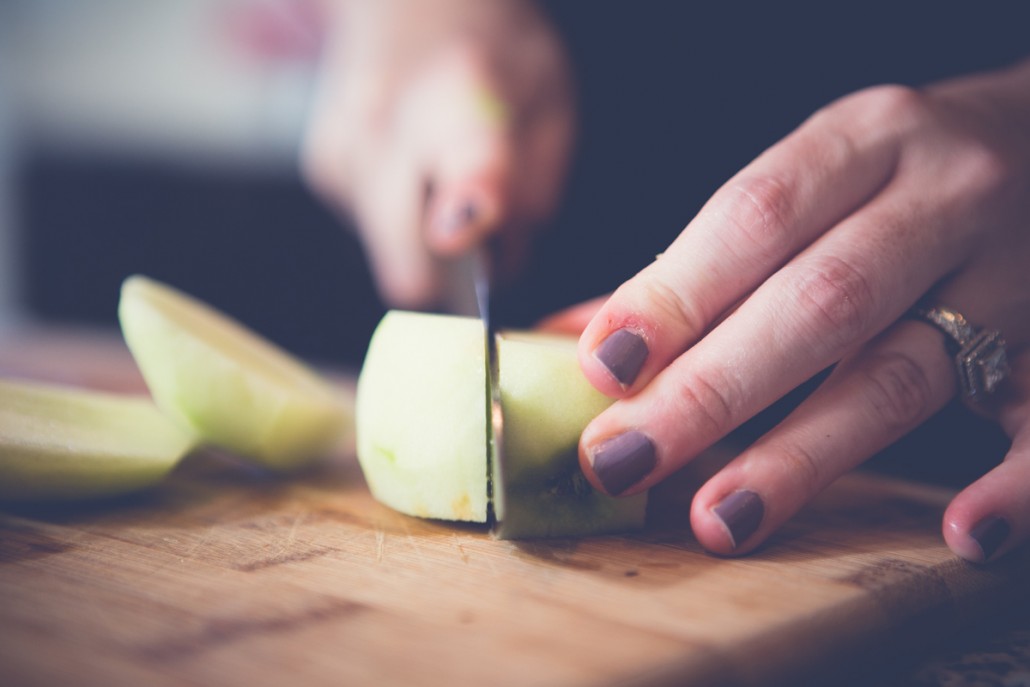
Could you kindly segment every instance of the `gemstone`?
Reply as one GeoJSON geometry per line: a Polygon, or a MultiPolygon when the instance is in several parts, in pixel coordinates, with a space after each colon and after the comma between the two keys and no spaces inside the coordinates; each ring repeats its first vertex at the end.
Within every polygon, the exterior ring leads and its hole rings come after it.
{"type": "Polygon", "coordinates": [[[992,393],[1010,372],[1005,351],[1005,342],[997,331],[986,331],[979,334],[968,344],[958,356],[960,383],[963,393],[973,400],[979,400],[981,396],[992,393]]]}

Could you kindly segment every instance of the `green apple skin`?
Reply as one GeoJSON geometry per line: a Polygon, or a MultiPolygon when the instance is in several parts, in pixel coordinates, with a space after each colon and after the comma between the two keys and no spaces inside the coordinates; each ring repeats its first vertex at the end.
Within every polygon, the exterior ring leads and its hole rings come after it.
{"type": "Polygon", "coordinates": [[[345,441],[353,424],[353,409],[347,400],[316,373],[289,354],[217,310],[169,286],[138,275],[123,282],[118,315],[126,341],[158,406],[186,429],[212,444],[276,470],[291,470],[330,453],[345,441]]]}
{"type": "Polygon", "coordinates": [[[591,386],[579,368],[575,338],[527,332],[512,332],[499,335],[497,343],[503,426],[500,474],[495,476],[495,510],[498,522],[494,534],[501,539],[598,535],[640,529],[645,523],[647,492],[629,497],[613,498],[596,491],[582,473],[578,459],[578,440],[585,426],[613,402],[591,386]]]}
{"type": "Polygon", "coordinates": [[[39,501],[85,499],[115,496],[148,487],[162,480],[177,463],[196,446],[197,440],[163,415],[149,398],[116,395],[30,382],[0,381],[0,501],[39,501]]]}
{"type": "Polygon", "coordinates": [[[398,511],[419,517],[485,523],[488,515],[487,472],[486,338],[483,323],[477,319],[391,310],[384,316],[372,337],[358,381],[356,407],[356,452],[369,487],[376,499],[398,511]]]}

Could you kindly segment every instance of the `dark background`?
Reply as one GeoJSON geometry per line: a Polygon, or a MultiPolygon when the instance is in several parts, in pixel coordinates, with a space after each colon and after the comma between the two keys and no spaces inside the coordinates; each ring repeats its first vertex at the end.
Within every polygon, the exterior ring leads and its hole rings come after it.
{"type": "MultiPolygon", "coordinates": [[[[581,136],[564,204],[521,279],[498,297],[496,316],[502,324],[523,326],[558,308],[610,290],[652,260],[677,234],[719,184],[821,106],[842,95],[878,83],[924,84],[949,76],[1006,65],[1030,53],[1024,3],[899,3],[825,3],[803,7],[779,3],[553,2],[544,5],[567,40],[579,83],[581,136]]],[[[138,271],[179,286],[231,314],[301,356],[332,364],[358,365],[384,306],[377,298],[359,246],[351,234],[309,194],[296,175],[179,167],[133,158],[55,151],[44,141],[28,141],[23,150],[18,181],[25,242],[25,298],[30,312],[42,319],[114,325],[118,289],[123,277],[138,271]]],[[[997,455],[1005,440],[980,426],[955,432],[953,419],[969,416],[954,408],[945,412],[943,426],[958,449],[997,455]]]]}

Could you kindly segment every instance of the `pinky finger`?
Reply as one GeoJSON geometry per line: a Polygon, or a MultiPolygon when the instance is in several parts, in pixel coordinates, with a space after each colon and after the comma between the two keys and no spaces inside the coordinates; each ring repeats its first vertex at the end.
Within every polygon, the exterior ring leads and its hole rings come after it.
{"type": "Polygon", "coordinates": [[[944,516],[943,534],[948,546],[959,556],[973,562],[984,562],[1000,557],[1030,538],[1030,441],[1030,424],[1025,424],[1016,435],[1010,450],[1003,462],[964,490],[952,501],[944,516]]]}

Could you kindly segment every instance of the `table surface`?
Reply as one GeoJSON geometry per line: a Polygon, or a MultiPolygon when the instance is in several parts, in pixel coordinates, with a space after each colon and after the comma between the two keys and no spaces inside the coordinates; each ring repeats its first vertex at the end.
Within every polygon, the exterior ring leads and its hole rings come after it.
{"type": "MultiPolygon", "coordinates": [[[[186,460],[165,483],[148,492],[93,505],[0,508],[0,672],[3,684],[280,684],[504,684],[577,685],[632,684],[794,684],[819,678],[837,683],[845,677],[870,684],[1025,684],[1030,681],[1030,625],[1026,621],[1030,551],[1017,552],[992,566],[973,566],[956,559],[941,542],[938,521],[951,491],[870,474],[852,474],[829,489],[758,552],[744,559],[720,559],[701,552],[685,524],[685,504],[704,471],[686,472],[653,496],[647,529],[631,536],[518,542],[496,541],[482,528],[413,519],[389,510],[371,499],[352,454],[341,455],[294,476],[272,476],[222,453],[200,452],[186,460]]],[[[0,373],[137,393],[139,375],[116,337],[51,331],[0,332],[0,373]]]]}

